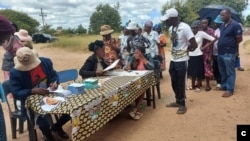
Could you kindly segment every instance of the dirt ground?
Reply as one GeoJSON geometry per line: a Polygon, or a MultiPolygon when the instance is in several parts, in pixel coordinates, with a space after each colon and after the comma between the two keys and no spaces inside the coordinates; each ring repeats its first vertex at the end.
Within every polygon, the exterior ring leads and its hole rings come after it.
{"type": "MultiPolygon", "coordinates": [[[[245,36],[240,49],[241,63],[245,70],[244,72],[237,71],[237,77],[236,82],[235,95],[228,98],[221,97],[223,92],[212,90],[206,93],[204,86],[201,92],[197,93],[193,91],[186,91],[187,95],[187,104],[188,110],[186,114],[177,116],[175,108],[166,108],[164,104],[174,101],[174,97],[170,81],[170,76],[166,70],[163,74],[163,79],[161,79],[161,94],[162,98],[156,100],[156,110],[148,106],[144,111],[144,116],[139,121],[135,121],[129,118],[128,113],[128,109],[126,109],[120,114],[95,133],[84,141],[137,141],[141,140],[148,141],[236,141],[236,124],[250,124],[250,114],[249,110],[250,104],[249,100],[250,82],[250,65],[249,61],[250,53],[250,45],[242,47],[243,43],[247,40],[250,40],[250,36],[245,36]]],[[[89,55],[89,53],[77,52],[70,52],[56,48],[46,48],[41,44],[35,44],[35,50],[42,56],[48,57],[52,59],[54,63],[54,68],[58,71],[71,68],[75,68],[79,70],[85,60],[89,55]]],[[[17,134],[17,139],[11,139],[11,127],[10,129],[8,110],[6,104],[2,102],[3,109],[5,114],[5,118],[7,126],[8,141],[27,141],[28,137],[27,126],[23,134],[17,134]]],[[[69,122],[63,128],[70,134],[71,132],[71,126],[69,122]]],[[[40,132],[38,129],[38,136],[39,140],[43,140],[40,132]]],[[[169,62],[169,52],[167,52],[167,65],[169,62]]],[[[215,88],[215,81],[211,82],[213,88],[215,88]]],[[[3,53],[2,47],[0,50],[0,57],[3,53]]],[[[0,75],[0,80],[3,81],[3,75],[0,75]]]]}

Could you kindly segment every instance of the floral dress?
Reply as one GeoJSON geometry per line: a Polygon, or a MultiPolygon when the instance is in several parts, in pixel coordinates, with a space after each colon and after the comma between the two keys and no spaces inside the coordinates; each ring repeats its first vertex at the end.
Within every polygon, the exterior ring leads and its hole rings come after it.
{"type": "Polygon", "coordinates": [[[103,41],[104,43],[105,56],[105,60],[107,63],[109,65],[119,58],[118,54],[119,52],[119,51],[114,49],[119,48],[120,48],[120,41],[118,39],[112,38],[110,39],[112,40],[107,41],[103,41]]]}
{"type": "MultiPolygon", "coordinates": [[[[210,77],[213,76],[212,65],[212,57],[211,59],[212,55],[213,45],[210,45],[210,46],[204,49],[203,52],[204,67],[205,71],[205,75],[206,77],[210,77]]],[[[208,27],[207,30],[203,31],[212,36],[214,36],[214,31],[213,29],[208,27]]],[[[203,40],[203,42],[202,47],[203,47],[211,41],[205,40],[203,40]]]]}

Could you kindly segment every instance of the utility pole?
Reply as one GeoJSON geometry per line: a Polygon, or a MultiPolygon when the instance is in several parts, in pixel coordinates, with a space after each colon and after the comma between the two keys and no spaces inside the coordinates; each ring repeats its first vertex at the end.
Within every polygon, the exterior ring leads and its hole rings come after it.
{"type": "Polygon", "coordinates": [[[48,16],[44,13],[43,12],[41,7],[41,14],[38,16],[42,16],[43,26],[44,29],[45,25],[45,18],[44,17],[48,16]]]}

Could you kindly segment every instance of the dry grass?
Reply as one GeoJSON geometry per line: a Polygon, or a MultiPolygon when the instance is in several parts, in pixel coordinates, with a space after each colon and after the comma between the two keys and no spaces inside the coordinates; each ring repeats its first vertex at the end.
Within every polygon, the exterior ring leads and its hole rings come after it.
{"type": "MultiPolygon", "coordinates": [[[[102,40],[102,36],[100,35],[73,35],[71,36],[57,36],[58,40],[52,43],[47,44],[45,47],[61,48],[65,49],[69,51],[84,51],[84,52],[88,51],[88,47],[89,43],[94,41],[97,40],[102,40]]],[[[116,37],[116,39],[119,35],[118,33],[114,33],[113,35],[112,33],[112,37],[116,37]]]]}

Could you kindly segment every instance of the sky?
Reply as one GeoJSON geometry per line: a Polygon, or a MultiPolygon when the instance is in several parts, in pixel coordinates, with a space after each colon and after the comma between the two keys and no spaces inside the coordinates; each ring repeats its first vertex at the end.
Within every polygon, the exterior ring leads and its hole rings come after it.
{"type": "MultiPolygon", "coordinates": [[[[123,26],[129,20],[134,21],[141,25],[148,20],[152,20],[154,24],[159,23],[160,21],[162,5],[163,5],[169,0],[0,0],[0,9],[10,9],[26,13],[31,17],[38,21],[41,27],[43,24],[41,15],[41,7],[43,10],[44,14],[46,14],[45,19],[46,24],[50,25],[54,28],[60,26],[64,28],[75,28],[81,24],[87,29],[89,25],[89,21],[90,17],[95,10],[96,6],[100,3],[106,4],[107,3],[113,6],[118,2],[120,3],[120,7],[119,12],[122,19],[123,26]]],[[[244,16],[250,14],[250,1],[248,7],[249,8],[242,12],[244,16]]]]}

